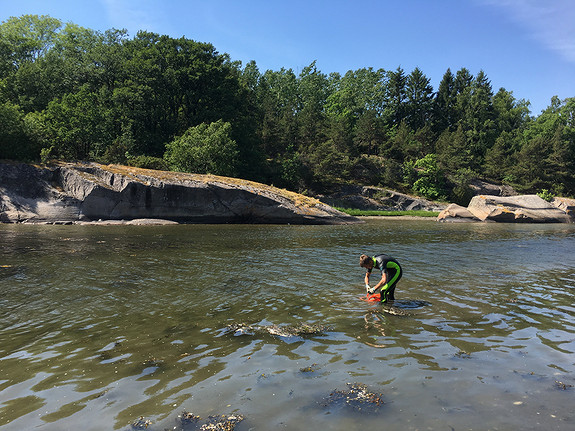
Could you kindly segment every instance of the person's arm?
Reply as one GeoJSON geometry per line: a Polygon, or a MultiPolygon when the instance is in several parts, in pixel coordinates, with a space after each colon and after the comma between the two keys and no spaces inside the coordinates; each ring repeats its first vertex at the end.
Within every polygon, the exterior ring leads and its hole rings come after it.
{"type": "Polygon", "coordinates": [[[387,276],[386,271],[383,271],[381,280],[379,281],[373,289],[374,291],[380,288],[386,284],[387,280],[387,276]]]}
{"type": "Polygon", "coordinates": [[[365,278],[365,287],[368,294],[374,292],[374,289],[370,288],[369,283],[370,271],[366,271],[365,278]]]}

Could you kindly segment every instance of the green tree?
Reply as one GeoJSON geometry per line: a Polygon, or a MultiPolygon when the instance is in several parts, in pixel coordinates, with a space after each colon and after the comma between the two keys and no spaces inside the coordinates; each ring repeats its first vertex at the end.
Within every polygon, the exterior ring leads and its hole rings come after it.
{"type": "Polygon", "coordinates": [[[454,133],[446,130],[441,134],[436,143],[437,161],[440,168],[448,174],[456,172],[458,169],[471,168],[473,159],[470,149],[467,144],[467,139],[462,126],[460,125],[454,133]]]}
{"type": "Polygon", "coordinates": [[[427,154],[426,156],[413,162],[407,162],[405,165],[405,177],[406,181],[412,188],[415,192],[430,199],[445,199],[444,175],[437,163],[437,158],[435,154],[427,154]]]}
{"type": "Polygon", "coordinates": [[[10,102],[0,103],[0,159],[26,160],[32,159],[37,155],[31,146],[25,132],[23,120],[23,114],[18,106],[14,105],[10,102]]]}
{"type": "Polygon", "coordinates": [[[508,91],[501,87],[493,97],[492,102],[494,113],[496,133],[498,137],[503,132],[513,133],[514,132],[522,132],[528,125],[531,120],[529,113],[529,102],[515,99],[512,92],[508,91]]]}
{"type": "Polygon", "coordinates": [[[282,69],[278,71],[267,70],[261,77],[257,87],[257,101],[261,114],[261,119],[259,123],[258,134],[261,140],[263,150],[267,156],[273,158],[283,155],[288,148],[298,149],[298,126],[296,114],[299,109],[298,80],[292,69],[282,69]]]}
{"type": "Polygon", "coordinates": [[[511,132],[503,131],[496,140],[494,145],[486,152],[485,161],[483,171],[486,177],[498,181],[502,181],[510,172],[515,163],[515,159],[514,157],[518,143],[518,138],[511,132]]]}
{"type": "Polygon", "coordinates": [[[552,145],[551,140],[541,135],[528,140],[517,154],[517,162],[513,169],[513,173],[519,181],[518,187],[525,191],[537,191],[545,188],[549,188],[549,181],[548,168],[545,164],[545,160],[549,157],[552,145]]]}
{"type": "Polygon", "coordinates": [[[58,155],[66,160],[98,160],[105,154],[106,148],[113,140],[109,123],[111,116],[106,108],[102,104],[98,93],[92,92],[86,84],[77,93],[68,93],[60,100],[52,100],[43,114],[47,134],[46,141],[53,145],[58,155]]]}
{"type": "Polygon", "coordinates": [[[455,78],[450,69],[447,69],[439,85],[438,90],[433,101],[433,105],[432,109],[433,115],[433,131],[439,135],[448,129],[453,130],[456,126],[456,114],[455,109],[456,103],[455,82],[455,78]]]}
{"type": "Polygon", "coordinates": [[[286,150],[280,159],[280,168],[281,170],[278,185],[293,190],[299,190],[303,188],[304,165],[300,153],[294,149],[291,144],[286,150]]]}
{"type": "Polygon", "coordinates": [[[0,24],[0,68],[3,72],[2,76],[5,80],[5,93],[10,101],[20,106],[24,113],[44,109],[52,98],[63,94],[55,95],[52,89],[53,83],[60,80],[54,78],[54,73],[61,77],[62,67],[53,67],[47,56],[56,42],[61,25],[61,21],[44,15],[24,15],[20,17],[12,17],[0,24]]]}
{"type": "Polygon", "coordinates": [[[370,109],[360,115],[356,123],[354,134],[354,144],[361,153],[368,155],[376,155],[384,151],[384,145],[386,141],[386,130],[381,116],[378,116],[376,110],[370,109]]]}
{"type": "Polygon", "coordinates": [[[326,140],[326,124],[325,107],[328,94],[329,85],[327,76],[317,69],[315,60],[309,66],[304,67],[298,78],[298,84],[299,108],[297,114],[299,129],[300,148],[307,153],[313,146],[326,140]]]}
{"type": "Polygon", "coordinates": [[[219,120],[209,124],[205,123],[190,128],[181,136],[175,139],[166,145],[166,151],[164,158],[172,170],[194,173],[228,176],[236,176],[238,172],[238,159],[239,151],[236,143],[231,137],[232,128],[230,123],[219,120]]]}
{"type": "Polygon", "coordinates": [[[469,106],[471,102],[472,84],[474,79],[469,70],[465,68],[462,68],[457,71],[454,82],[453,90],[455,98],[454,115],[455,122],[454,127],[460,125],[462,120],[464,120],[466,115],[469,111],[469,106]]]}
{"type": "Polygon", "coordinates": [[[476,170],[482,165],[486,151],[493,146],[496,137],[496,133],[493,108],[492,103],[493,94],[490,82],[484,72],[480,71],[472,81],[470,88],[469,100],[465,110],[462,114],[461,123],[466,132],[467,139],[472,158],[472,168],[476,170]]]}
{"type": "Polygon", "coordinates": [[[371,68],[365,68],[354,71],[348,71],[342,78],[333,74],[330,76],[332,84],[326,103],[326,112],[329,130],[328,136],[333,139],[338,149],[353,157],[357,157],[361,152],[376,155],[384,137],[383,124],[380,115],[383,111],[385,104],[385,93],[386,73],[383,69],[375,70],[371,68]]]}
{"type": "Polygon", "coordinates": [[[46,54],[54,44],[57,36],[57,32],[62,25],[61,21],[46,15],[29,15],[18,17],[11,17],[0,24],[0,37],[7,46],[9,51],[3,53],[10,56],[10,61],[15,68],[19,68],[22,64],[33,62],[46,55],[46,54]]]}
{"type": "Polygon", "coordinates": [[[385,104],[385,97],[386,73],[382,68],[376,71],[371,68],[365,68],[354,71],[349,71],[342,77],[332,75],[333,84],[332,85],[333,90],[330,92],[326,102],[326,112],[338,121],[345,119],[354,125],[357,120],[366,112],[371,111],[379,115],[383,111],[385,104]]]}
{"type": "Polygon", "coordinates": [[[402,68],[398,67],[395,71],[389,71],[386,89],[386,106],[384,115],[388,124],[398,126],[405,117],[406,112],[407,90],[406,86],[407,82],[407,78],[402,68]]]}
{"type": "Polygon", "coordinates": [[[389,140],[386,143],[381,149],[381,155],[387,158],[390,158],[399,161],[403,161],[409,153],[413,153],[413,149],[417,147],[418,143],[415,139],[413,130],[409,127],[405,121],[402,121],[399,126],[392,129],[389,140]]]}
{"type": "Polygon", "coordinates": [[[425,126],[431,118],[432,113],[433,89],[430,83],[430,79],[425,76],[421,70],[417,67],[407,76],[406,85],[406,92],[407,96],[406,105],[406,121],[414,131],[425,126]]]}

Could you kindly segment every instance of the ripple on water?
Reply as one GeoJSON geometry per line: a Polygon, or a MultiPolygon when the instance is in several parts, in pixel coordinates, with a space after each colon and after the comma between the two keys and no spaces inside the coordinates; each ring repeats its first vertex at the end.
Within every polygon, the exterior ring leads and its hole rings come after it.
{"type": "Polygon", "coordinates": [[[30,429],[48,424],[64,429],[80,428],[88,422],[98,429],[124,429],[141,416],[151,419],[157,429],[171,428],[183,408],[205,417],[237,411],[245,415],[245,425],[256,428],[285,427],[302,430],[311,423],[322,429],[361,429],[380,426],[382,418],[391,429],[452,428],[519,428],[529,422],[550,429],[573,425],[572,402],[574,335],[575,228],[569,226],[451,225],[424,221],[371,221],[359,226],[275,226],[67,227],[0,226],[3,243],[0,252],[0,270],[0,357],[2,401],[0,419],[12,429],[30,429]],[[401,261],[405,273],[396,290],[397,301],[391,306],[364,302],[363,272],[356,264],[360,253],[390,253],[401,261]],[[358,415],[344,407],[327,413],[320,402],[353,381],[369,385],[371,392],[384,395],[382,410],[374,415],[358,415]],[[291,337],[267,331],[239,337],[224,331],[231,324],[241,324],[263,327],[322,325],[330,328],[326,333],[291,337]]]}

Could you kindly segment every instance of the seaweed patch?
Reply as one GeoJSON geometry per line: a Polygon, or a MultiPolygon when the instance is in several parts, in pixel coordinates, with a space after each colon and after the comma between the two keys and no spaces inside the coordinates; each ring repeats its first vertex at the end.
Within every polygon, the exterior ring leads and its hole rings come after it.
{"type": "Polygon", "coordinates": [[[356,411],[375,413],[384,403],[383,398],[383,394],[370,392],[367,389],[367,385],[360,383],[347,383],[348,389],[346,390],[334,390],[325,401],[323,406],[342,405],[347,406],[356,411]]]}
{"type": "Polygon", "coordinates": [[[280,337],[299,337],[319,335],[323,335],[331,329],[324,325],[312,324],[286,325],[282,326],[278,325],[249,325],[241,323],[235,323],[227,326],[224,331],[226,333],[231,333],[235,336],[249,335],[268,334],[280,337]]]}

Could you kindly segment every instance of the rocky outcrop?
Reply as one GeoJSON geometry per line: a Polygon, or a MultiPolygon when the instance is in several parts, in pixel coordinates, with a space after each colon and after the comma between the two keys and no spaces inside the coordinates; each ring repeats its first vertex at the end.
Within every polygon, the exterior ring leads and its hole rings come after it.
{"type": "Polygon", "coordinates": [[[451,222],[476,222],[481,221],[470,210],[464,207],[457,204],[450,204],[446,209],[440,212],[437,219],[438,221],[451,222]]]}
{"type": "Polygon", "coordinates": [[[315,199],[255,182],[224,177],[149,170],[112,165],[89,164],[64,164],[52,167],[43,167],[21,164],[0,164],[0,222],[52,222],[110,220],[161,219],[189,223],[282,223],[305,224],[336,224],[360,222],[357,218],[346,215],[315,199]]]}
{"type": "MultiPolygon", "coordinates": [[[[574,222],[575,218],[566,211],[536,195],[502,196],[479,195],[473,197],[467,208],[459,207],[456,212],[451,206],[447,209],[439,214],[438,220],[443,221],[452,221],[462,217],[469,220],[469,213],[480,221],[509,222],[552,223],[567,223],[574,222]]],[[[566,208],[574,208],[568,206],[564,199],[557,200],[566,205],[566,208]]]]}
{"type": "Polygon", "coordinates": [[[575,219],[575,199],[566,198],[560,197],[555,197],[552,202],[553,205],[558,208],[565,212],[567,214],[574,219],[575,219]]]}
{"type": "Polygon", "coordinates": [[[519,195],[511,186],[507,185],[502,185],[491,183],[477,179],[472,179],[469,185],[473,195],[482,195],[505,196],[515,196],[519,195]]]}
{"type": "Polygon", "coordinates": [[[367,186],[359,186],[347,185],[341,187],[336,191],[328,195],[317,196],[321,201],[329,205],[338,207],[365,210],[404,211],[414,210],[435,211],[440,211],[446,208],[447,205],[397,192],[392,190],[377,187],[367,186]]]}

